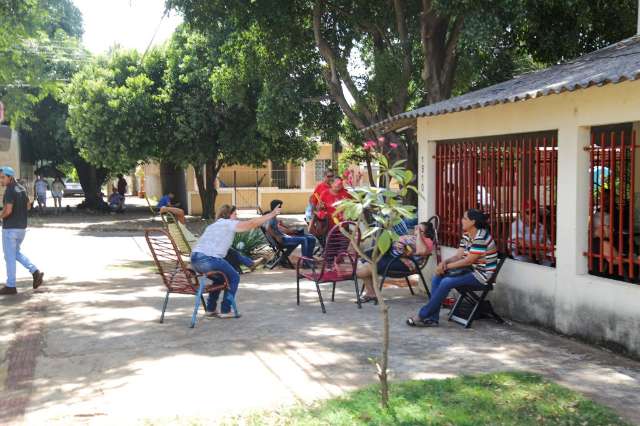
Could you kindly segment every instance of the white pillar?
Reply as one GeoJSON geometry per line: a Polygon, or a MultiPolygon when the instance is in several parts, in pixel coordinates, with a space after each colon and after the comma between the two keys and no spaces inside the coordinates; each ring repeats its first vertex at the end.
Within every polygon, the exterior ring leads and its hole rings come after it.
{"type": "Polygon", "coordinates": [[[588,264],[587,259],[583,254],[588,248],[589,193],[591,189],[589,178],[590,156],[584,149],[590,145],[590,127],[578,127],[573,123],[567,123],[567,125],[559,128],[558,133],[557,211],[556,227],[557,231],[556,255],[557,272],[561,282],[565,282],[563,278],[570,279],[577,275],[587,274],[588,264]]]}
{"type": "Polygon", "coordinates": [[[435,159],[436,147],[436,141],[429,141],[426,126],[426,120],[418,119],[418,135],[417,140],[419,144],[418,175],[419,207],[418,205],[419,220],[424,221],[436,213],[436,163],[435,159]]]}

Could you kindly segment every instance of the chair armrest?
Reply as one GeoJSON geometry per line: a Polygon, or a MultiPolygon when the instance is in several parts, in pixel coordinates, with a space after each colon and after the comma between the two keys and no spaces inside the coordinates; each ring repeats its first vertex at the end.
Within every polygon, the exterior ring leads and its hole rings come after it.
{"type": "Polygon", "coordinates": [[[316,259],[303,256],[300,256],[297,261],[296,264],[296,272],[299,272],[300,268],[302,262],[310,262],[312,266],[311,268],[314,273],[315,273],[317,263],[320,261],[316,259]]]}

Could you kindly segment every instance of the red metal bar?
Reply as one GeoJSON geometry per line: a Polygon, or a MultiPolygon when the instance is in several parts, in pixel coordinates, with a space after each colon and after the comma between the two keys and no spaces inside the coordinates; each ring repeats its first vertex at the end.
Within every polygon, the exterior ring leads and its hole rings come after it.
{"type": "Polygon", "coordinates": [[[594,188],[595,184],[594,175],[595,177],[594,168],[594,164],[595,138],[595,134],[592,130],[591,137],[591,142],[589,154],[590,154],[590,171],[589,202],[589,218],[590,218],[588,230],[588,260],[589,270],[593,269],[593,231],[594,223],[593,225],[594,213],[594,188]]]}
{"type": "Polygon", "coordinates": [[[600,136],[600,156],[599,160],[600,170],[600,184],[598,194],[600,210],[600,225],[599,242],[600,246],[599,255],[599,272],[603,272],[604,262],[604,181],[605,147],[604,149],[605,141],[605,136],[604,131],[600,136]]]}
{"type": "MultiPolygon", "coordinates": [[[[623,129],[620,133],[620,138],[619,147],[615,150],[620,152],[620,157],[616,156],[616,165],[619,171],[616,175],[619,175],[619,188],[620,188],[618,200],[618,246],[617,250],[618,252],[617,267],[619,275],[624,276],[623,251],[623,237],[624,233],[623,229],[624,221],[623,217],[624,211],[624,201],[626,193],[627,184],[626,183],[626,161],[625,133],[623,129]]],[[[632,238],[633,233],[629,233],[630,237],[632,238]]],[[[612,240],[612,246],[614,241],[612,240]]]]}
{"type": "Polygon", "coordinates": [[[614,262],[615,258],[614,254],[613,225],[613,221],[615,213],[614,211],[615,185],[615,179],[616,175],[615,170],[615,133],[610,131],[609,148],[609,163],[610,167],[609,176],[609,200],[607,200],[609,204],[609,224],[608,226],[609,230],[608,239],[609,251],[607,259],[609,262],[609,273],[614,274],[614,262]]]}
{"type": "Polygon", "coordinates": [[[635,210],[635,176],[636,154],[636,132],[635,129],[632,133],[631,144],[631,153],[630,182],[630,198],[629,202],[630,206],[629,212],[629,230],[630,236],[628,244],[629,244],[629,275],[632,280],[635,276],[635,271],[636,257],[634,247],[635,226],[634,222],[635,220],[634,216],[635,210]]]}
{"type": "Polygon", "coordinates": [[[533,221],[534,231],[536,236],[535,255],[536,259],[540,259],[539,254],[539,245],[540,240],[539,229],[540,213],[539,208],[540,196],[539,192],[540,186],[540,152],[539,148],[540,146],[539,139],[536,137],[535,150],[536,173],[535,184],[536,184],[534,197],[532,200],[535,204],[535,221],[533,221]]]}
{"type": "Polygon", "coordinates": [[[547,151],[547,137],[544,137],[543,140],[544,165],[543,169],[544,173],[543,185],[543,221],[542,226],[543,236],[542,234],[543,242],[543,259],[547,261],[548,257],[547,232],[548,232],[547,225],[547,187],[549,168],[550,164],[549,163],[550,156],[549,155],[549,151],[547,151]]]}

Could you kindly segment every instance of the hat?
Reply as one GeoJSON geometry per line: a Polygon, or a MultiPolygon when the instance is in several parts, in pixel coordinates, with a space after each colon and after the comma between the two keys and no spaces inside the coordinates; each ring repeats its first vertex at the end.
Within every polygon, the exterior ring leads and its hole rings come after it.
{"type": "Polygon", "coordinates": [[[13,168],[8,166],[4,166],[0,168],[0,172],[1,172],[5,175],[10,177],[14,177],[15,176],[15,172],[13,168]]]}

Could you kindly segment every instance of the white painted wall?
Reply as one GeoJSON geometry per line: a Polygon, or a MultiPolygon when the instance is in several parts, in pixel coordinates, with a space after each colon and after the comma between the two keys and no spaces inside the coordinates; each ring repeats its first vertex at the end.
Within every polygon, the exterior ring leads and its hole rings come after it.
{"type": "MultiPolygon", "coordinates": [[[[590,126],[640,121],[640,81],[590,88],[531,100],[426,118],[418,119],[418,139],[420,146],[419,188],[422,194],[419,209],[421,220],[435,214],[435,142],[441,140],[549,130],[558,130],[558,183],[556,269],[514,261],[507,261],[499,278],[493,298],[499,310],[515,319],[550,327],[562,332],[619,348],[640,357],[640,286],[591,276],[587,272],[587,259],[582,254],[588,250],[589,154],[582,149],[590,144],[590,126]]],[[[640,165],[640,159],[636,157],[636,164],[640,165]]]]}

